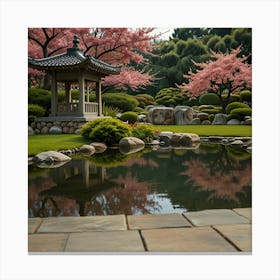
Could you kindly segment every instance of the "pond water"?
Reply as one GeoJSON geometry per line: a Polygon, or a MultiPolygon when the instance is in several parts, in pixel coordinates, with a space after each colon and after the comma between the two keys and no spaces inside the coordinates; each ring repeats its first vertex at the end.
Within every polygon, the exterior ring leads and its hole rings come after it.
{"type": "Polygon", "coordinates": [[[108,150],[104,153],[88,157],[80,155],[73,156],[72,160],[56,168],[41,168],[35,165],[29,165],[28,188],[28,217],[73,216],[108,215],[119,214],[141,214],[178,213],[208,209],[247,207],[251,207],[251,154],[244,150],[222,145],[210,144],[201,144],[198,149],[161,149],[154,151],[149,147],[135,154],[123,155],[117,150],[108,150]]]}

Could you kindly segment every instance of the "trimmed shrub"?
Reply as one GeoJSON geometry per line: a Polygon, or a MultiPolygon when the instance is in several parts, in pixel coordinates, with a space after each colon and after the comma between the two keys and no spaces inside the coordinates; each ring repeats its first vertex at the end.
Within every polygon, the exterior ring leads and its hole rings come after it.
{"type": "Polygon", "coordinates": [[[212,123],[215,117],[215,114],[209,114],[209,116],[208,116],[211,123],[212,123]]]}
{"type": "Polygon", "coordinates": [[[151,127],[151,126],[143,124],[139,124],[141,125],[138,125],[132,129],[132,136],[136,137],[143,140],[146,143],[151,143],[154,137],[154,133],[152,128],[151,127]]]}
{"type": "Polygon", "coordinates": [[[154,100],[153,96],[146,94],[137,94],[135,97],[139,103],[138,107],[144,108],[149,105],[153,105],[154,104],[154,100]]]}
{"type": "Polygon", "coordinates": [[[119,120],[110,118],[106,119],[97,119],[89,122],[85,125],[83,126],[81,131],[81,135],[92,140],[96,142],[100,142],[104,143],[109,146],[113,145],[114,144],[118,144],[120,140],[124,137],[127,137],[131,135],[131,127],[128,125],[119,120]]]}
{"type": "Polygon", "coordinates": [[[216,107],[213,105],[201,105],[197,108],[199,108],[199,110],[206,109],[213,109],[216,107]]]}
{"type": "Polygon", "coordinates": [[[35,104],[28,104],[28,122],[29,124],[34,121],[37,117],[43,117],[45,115],[45,111],[46,111],[42,106],[35,104]]]}
{"type": "Polygon", "coordinates": [[[252,99],[252,94],[250,90],[244,90],[240,92],[241,100],[244,101],[251,103],[252,99]]]}
{"type": "Polygon", "coordinates": [[[233,103],[229,103],[226,107],[226,113],[229,114],[230,114],[233,109],[240,108],[248,108],[250,107],[246,104],[241,102],[231,102],[233,103]]]}
{"type": "Polygon", "coordinates": [[[28,104],[35,104],[39,105],[44,108],[47,112],[50,109],[51,105],[51,95],[50,91],[42,89],[36,88],[29,88],[28,91],[28,104]]]}
{"type": "Polygon", "coordinates": [[[174,106],[183,104],[184,100],[185,102],[186,97],[181,94],[181,90],[177,88],[173,88],[171,87],[169,88],[164,88],[162,89],[156,94],[155,99],[155,103],[159,105],[170,106],[174,106]]]}
{"type": "Polygon", "coordinates": [[[208,93],[201,95],[199,98],[199,103],[202,105],[220,105],[221,103],[221,102],[218,96],[214,93],[208,93]]]}
{"type": "Polygon", "coordinates": [[[130,124],[132,124],[136,122],[137,120],[138,115],[137,113],[128,111],[128,112],[123,113],[120,118],[122,121],[127,122],[130,124]]]}
{"type": "Polygon", "coordinates": [[[222,110],[219,108],[215,108],[213,109],[201,109],[200,111],[205,113],[212,114],[216,114],[221,112],[222,110]]]}
{"type": "Polygon", "coordinates": [[[232,109],[228,117],[227,116],[227,120],[236,119],[243,120],[245,116],[251,116],[252,114],[252,109],[248,107],[249,108],[238,108],[232,109]]]}
{"type": "Polygon", "coordinates": [[[103,103],[108,106],[111,106],[119,108],[121,112],[129,111],[133,111],[135,107],[137,107],[139,103],[136,98],[125,93],[104,93],[102,96],[103,103]]]}

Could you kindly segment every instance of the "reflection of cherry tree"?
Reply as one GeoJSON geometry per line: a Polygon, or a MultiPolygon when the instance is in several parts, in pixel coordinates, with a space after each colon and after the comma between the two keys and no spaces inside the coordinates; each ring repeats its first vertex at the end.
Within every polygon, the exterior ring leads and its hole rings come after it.
{"type": "Polygon", "coordinates": [[[142,167],[147,166],[151,167],[152,168],[158,168],[159,166],[159,164],[155,161],[151,159],[139,158],[134,157],[136,158],[131,158],[126,162],[122,164],[121,164],[118,166],[123,166],[130,167],[134,165],[138,165],[142,167]]]}
{"type": "Polygon", "coordinates": [[[85,211],[87,213],[95,213],[96,215],[111,214],[131,214],[140,213],[145,214],[150,212],[146,209],[151,208],[155,209],[159,206],[152,199],[148,199],[149,188],[152,184],[148,182],[139,182],[137,178],[130,173],[128,173],[124,176],[120,175],[117,179],[113,179],[113,181],[124,187],[114,188],[109,190],[92,199],[91,201],[86,204],[85,211]]]}
{"type": "Polygon", "coordinates": [[[28,203],[29,215],[32,217],[38,217],[61,216],[73,216],[79,211],[79,207],[73,199],[69,199],[62,197],[54,196],[40,195],[41,192],[49,189],[57,185],[52,179],[48,178],[41,178],[40,184],[30,181],[28,188],[28,203]]]}
{"type": "Polygon", "coordinates": [[[235,201],[238,205],[239,200],[236,193],[242,192],[245,186],[251,186],[251,167],[249,163],[244,167],[242,168],[239,162],[232,162],[233,168],[226,172],[223,170],[215,170],[215,173],[211,172],[211,170],[207,162],[204,162],[198,159],[190,159],[189,161],[183,162],[183,166],[187,167],[186,170],[181,173],[183,175],[187,175],[189,178],[186,183],[192,182],[199,189],[206,191],[213,191],[209,197],[209,201],[214,198],[229,199],[235,201]]]}

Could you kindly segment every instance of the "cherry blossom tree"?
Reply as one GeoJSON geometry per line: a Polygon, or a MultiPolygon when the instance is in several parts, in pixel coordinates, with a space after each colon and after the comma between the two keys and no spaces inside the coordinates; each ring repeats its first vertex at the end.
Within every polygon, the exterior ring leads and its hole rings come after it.
{"type": "MultiPolygon", "coordinates": [[[[140,28],[136,29],[124,28],[29,28],[28,33],[28,56],[35,58],[40,58],[52,56],[66,51],[67,48],[71,46],[74,34],[78,35],[80,39],[80,47],[83,52],[103,61],[113,65],[120,64],[124,65],[120,75],[109,77],[105,81],[104,85],[111,86],[116,85],[117,88],[122,89],[129,87],[135,90],[144,86],[151,85],[154,78],[151,74],[137,71],[130,67],[125,67],[133,61],[137,64],[146,62],[143,55],[150,54],[154,47],[150,42],[161,34],[152,35],[153,28],[140,28]]],[[[38,71],[35,73],[31,68],[29,73],[39,75],[38,71]]],[[[47,87],[46,81],[43,87],[47,87]]]]}
{"type": "Polygon", "coordinates": [[[187,92],[189,98],[196,98],[208,92],[214,92],[219,98],[223,107],[223,111],[225,112],[225,107],[229,102],[230,96],[243,89],[251,89],[252,83],[252,66],[246,63],[246,56],[239,57],[240,47],[233,50],[228,54],[216,53],[212,51],[211,52],[213,60],[206,63],[194,63],[199,69],[195,72],[189,71],[188,75],[183,76],[190,81],[176,86],[184,92],[187,92]]]}

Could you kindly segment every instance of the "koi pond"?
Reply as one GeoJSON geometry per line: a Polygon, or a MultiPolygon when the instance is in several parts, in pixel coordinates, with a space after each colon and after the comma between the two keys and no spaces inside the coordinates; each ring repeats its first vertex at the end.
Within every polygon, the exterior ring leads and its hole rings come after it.
{"type": "Polygon", "coordinates": [[[136,153],[127,155],[120,153],[118,149],[110,149],[103,153],[90,156],[74,155],[72,160],[55,168],[41,168],[33,164],[29,165],[28,186],[28,217],[70,216],[110,215],[119,214],[145,214],[178,213],[208,209],[247,207],[251,207],[251,191],[252,187],[251,168],[251,154],[245,150],[223,145],[202,143],[197,149],[170,149],[162,148],[155,150],[148,148],[136,153]]]}

